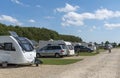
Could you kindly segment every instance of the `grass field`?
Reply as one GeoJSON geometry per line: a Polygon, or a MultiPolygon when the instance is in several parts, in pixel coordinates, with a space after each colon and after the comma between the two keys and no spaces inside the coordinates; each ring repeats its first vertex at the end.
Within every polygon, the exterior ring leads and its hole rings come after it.
{"type": "Polygon", "coordinates": [[[97,54],[98,54],[100,53],[92,52],[93,53],[85,52],[81,52],[80,51],[79,56],[93,56],[97,54]]]}
{"type": "Polygon", "coordinates": [[[72,64],[82,60],[83,59],[67,59],[55,58],[40,58],[41,61],[43,61],[43,64],[48,65],[63,65],[72,64]]]}
{"type": "MultiPolygon", "coordinates": [[[[43,63],[45,65],[63,65],[72,64],[82,60],[84,59],[71,59],[57,58],[40,58],[40,59],[43,63]]],[[[104,52],[105,50],[104,49],[100,49],[99,48],[99,52],[95,52],[90,52],[92,53],[88,52],[80,52],[78,56],[93,56],[99,54],[99,53],[100,52],[104,52]]]]}
{"type": "Polygon", "coordinates": [[[99,51],[89,52],[79,52],[79,54],[77,55],[82,56],[93,56],[99,54],[101,52],[105,52],[107,50],[101,49],[97,50],[99,51]]]}

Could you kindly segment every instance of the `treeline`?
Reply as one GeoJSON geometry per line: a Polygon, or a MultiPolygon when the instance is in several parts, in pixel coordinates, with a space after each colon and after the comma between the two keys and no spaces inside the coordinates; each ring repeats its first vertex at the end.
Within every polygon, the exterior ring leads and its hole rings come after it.
{"type": "Polygon", "coordinates": [[[9,32],[7,31],[14,31],[20,36],[26,37],[32,40],[38,41],[41,40],[51,40],[49,39],[58,40],[62,40],[74,42],[80,42],[83,40],[79,37],[78,37],[71,35],[62,35],[55,31],[49,29],[43,28],[29,27],[24,27],[16,26],[8,25],[10,26],[0,23],[0,35],[9,35],[9,32]]]}

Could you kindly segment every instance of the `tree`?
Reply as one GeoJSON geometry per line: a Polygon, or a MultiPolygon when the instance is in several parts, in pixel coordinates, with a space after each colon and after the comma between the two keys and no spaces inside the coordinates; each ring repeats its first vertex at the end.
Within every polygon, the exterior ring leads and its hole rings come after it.
{"type": "Polygon", "coordinates": [[[119,42],[118,47],[120,47],[120,43],[119,42]]]}
{"type": "Polygon", "coordinates": [[[105,44],[106,45],[107,45],[111,43],[108,41],[106,41],[105,44]]]}
{"type": "Polygon", "coordinates": [[[113,43],[112,44],[112,45],[114,48],[117,47],[117,43],[115,42],[113,43]]]}
{"type": "Polygon", "coordinates": [[[52,39],[57,40],[62,40],[60,39],[67,41],[76,42],[80,42],[83,40],[79,37],[78,37],[71,35],[62,35],[57,32],[56,31],[45,28],[41,28],[31,27],[26,27],[14,26],[10,25],[8,26],[4,24],[1,24],[0,22],[0,35],[9,35],[8,31],[14,31],[20,36],[26,37],[32,40],[38,41],[41,40],[48,40],[52,39]]]}

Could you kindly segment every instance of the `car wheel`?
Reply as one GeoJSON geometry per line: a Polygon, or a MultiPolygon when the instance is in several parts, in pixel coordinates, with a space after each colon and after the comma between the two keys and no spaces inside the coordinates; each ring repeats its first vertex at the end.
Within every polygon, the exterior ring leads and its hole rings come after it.
{"type": "Polygon", "coordinates": [[[36,55],[37,58],[41,57],[41,56],[38,52],[36,55]]]}
{"type": "Polygon", "coordinates": [[[60,54],[56,53],[55,56],[57,58],[61,57],[60,56],[60,54]]]}
{"type": "Polygon", "coordinates": [[[89,49],[87,52],[91,52],[89,49]]]}

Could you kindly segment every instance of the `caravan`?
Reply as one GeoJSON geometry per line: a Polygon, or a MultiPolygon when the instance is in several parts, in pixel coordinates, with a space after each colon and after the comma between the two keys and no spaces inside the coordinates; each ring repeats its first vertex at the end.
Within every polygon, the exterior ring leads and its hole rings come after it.
{"type": "Polygon", "coordinates": [[[89,48],[94,51],[96,50],[96,45],[94,43],[90,42],[91,43],[81,43],[82,46],[85,46],[89,48]]]}
{"type": "Polygon", "coordinates": [[[13,35],[11,36],[0,36],[0,62],[2,65],[3,66],[7,66],[7,64],[30,64],[34,63],[36,57],[36,53],[34,49],[32,44],[31,44],[30,40],[24,37],[20,37],[13,35]]]}

